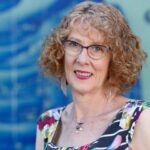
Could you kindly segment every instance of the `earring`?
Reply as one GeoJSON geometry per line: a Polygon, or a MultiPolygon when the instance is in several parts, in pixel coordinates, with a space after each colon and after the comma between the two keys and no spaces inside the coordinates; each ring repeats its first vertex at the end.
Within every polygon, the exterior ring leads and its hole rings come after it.
{"type": "Polygon", "coordinates": [[[61,86],[61,89],[65,96],[67,96],[67,82],[64,76],[63,78],[62,76],[61,80],[61,84],[60,82],[61,86]]]}

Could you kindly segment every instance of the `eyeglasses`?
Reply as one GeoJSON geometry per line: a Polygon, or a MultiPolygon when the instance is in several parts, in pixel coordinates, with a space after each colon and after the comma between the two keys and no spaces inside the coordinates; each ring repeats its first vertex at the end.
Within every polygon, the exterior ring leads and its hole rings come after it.
{"type": "Polygon", "coordinates": [[[87,53],[89,57],[96,60],[101,59],[106,56],[106,55],[110,49],[110,47],[108,46],[100,45],[96,45],[84,46],[74,41],[71,40],[67,40],[63,42],[64,47],[66,54],[73,56],[77,56],[82,52],[83,48],[86,48],[87,49],[87,53]]]}

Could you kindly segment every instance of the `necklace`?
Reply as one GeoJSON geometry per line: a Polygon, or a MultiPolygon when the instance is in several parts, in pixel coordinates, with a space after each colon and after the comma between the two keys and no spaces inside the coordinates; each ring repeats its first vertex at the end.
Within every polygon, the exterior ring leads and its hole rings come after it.
{"type": "MultiPolygon", "coordinates": [[[[101,117],[104,117],[112,111],[108,111],[108,112],[101,113],[94,116],[92,116],[88,117],[89,120],[80,121],[76,121],[75,126],[75,132],[78,133],[79,133],[84,130],[84,125],[88,125],[89,122],[91,122],[97,118],[101,117]]],[[[103,118],[101,118],[101,119],[102,119],[103,118]]]]}
{"type": "MultiPolygon", "coordinates": [[[[78,133],[84,130],[84,126],[86,122],[87,125],[87,121],[78,121],[76,120],[75,131],[77,133],[78,133]]],[[[101,113],[100,113],[96,115],[88,117],[92,119],[92,120],[96,118],[103,117],[110,113],[111,112],[112,112],[112,110],[110,111],[105,112],[101,113]]],[[[110,98],[111,96],[112,98],[112,95],[111,90],[109,94],[110,95],[105,95],[107,104],[110,98]]],[[[77,119],[76,117],[78,116],[75,116],[76,119],[77,119]]]]}
{"type": "Polygon", "coordinates": [[[85,123],[81,122],[77,122],[76,127],[75,126],[76,133],[78,133],[83,130],[83,124],[85,123]]]}
{"type": "Polygon", "coordinates": [[[101,119],[101,121],[106,119],[106,116],[110,114],[111,113],[117,112],[121,110],[121,109],[120,107],[118,111],[118,109],[114,109],[109,111],[98,114],[97,115],[88,117],[89,120],[76,121],[75,124],[75,133],[79,133],[83,131],[84,131],[85,127],[86,124],[86,126],[90,123],[91,125],[91,122],[95,121],[93,120],[97,121],[94,119],[101,119]]]}

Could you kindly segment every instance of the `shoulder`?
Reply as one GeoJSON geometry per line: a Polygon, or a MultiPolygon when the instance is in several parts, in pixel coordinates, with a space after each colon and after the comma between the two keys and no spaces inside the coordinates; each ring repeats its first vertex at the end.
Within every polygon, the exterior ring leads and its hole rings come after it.
{"type": "MultiPolygon", "coordinates": [[[[141,112],[141,115],[140,115],[137,123],[142,125],[143,127],[147,121],[148,122],[150,123],[150,107],[149,107],[145,109],[141,112]]],[[[149,125],[150,125],[150,124],[149,123],[149,125]]]]}
{"type": "MultiPolygon", "coordinates": [[[[124,107],[122,111],[122,116],[119,124],[121,128],[127,130],[126,140],[129,145],[132,143],[132,145],[136,145],[136,148],[134,146],[133,150],[146,150],[140,147],[142,149],[137,148],[139,145],[140,141],[144,141],[142,140],[143,138],[145,139],[146,134],[149,140],[150,138],[150,133],[147,132],[149,124],[150,124],[149,113],[150,115],[150,101],[136,100],[129,100],[124,107]],[[134,142],[135,143],[139,143],[137,144],[133,144],[133,140],[134,142]]],[[[142,145],[141,143],[140,145],[142,145]]]]}
{"type": "MultiPolygon", "coordinates": [[[[137,129],[137,132],[143,131],[145,134],[149,132],[150,133],[149,127],[150,125],[150,107],[148,108],[143,110],[140,115],[137,121],[135,131],[135,133],[137,129]]],[[[150,138],[150,135],[149,136],[150,138]]]]}
{"type": "Polygon", "coordinates": [[[144,102],[143,105],[143,110],[140,115],[135,125],[135,130],[133,136],[133,146],[136,147],[134,148],[138,150],[139,149],[145,150],[149,149],[150,145],[150,132],[149,128],[150,124],[150,101],[146,102],[144,102]]]}
{"type": "Polygon", "coordinates": [[[122,116],[120,123],[120,126],[123,128],[131,128],[131,126],[135,125],[136,122],[139,118],[142,112],[147,109],[150,108],[150,101],[136,100],[135,100],[132,99],[128,101],[126,105],[125,105],[123,109],[122,116]]]}
{"type": "Polygon", "coordinates": [[[40,115],[39,120],[38,118],[37,124],[38,128],[40,131],[43,130],[44,126],[50,126],[59,120],[59,119],[64,108],[65,107],[57,107],[59,108],[55,108],[48,110],[40,115]]]}
{"type": "Polygon", "coordinates": [[[150,125],[150,116],[149,118],[150,112],[150,101],[144,101],[141,105],[141,110],[140,108],[141,112],[139,116],[136,124],[140,127],[143,127],[147,125],[147,123],[149,123],[148,126],[150,125]]]}
{"type": "Polygon", "coordinates": [[[61,107],[57,108],[51,109],[41,114],[41,115],[37,122],[37,130],[41,138],[45,140],[44,141],[46,144],[49,140],[50,142],[54,134],[56,129],[61,116],[62,112],[63,111],[65,107],[61,107]]]}

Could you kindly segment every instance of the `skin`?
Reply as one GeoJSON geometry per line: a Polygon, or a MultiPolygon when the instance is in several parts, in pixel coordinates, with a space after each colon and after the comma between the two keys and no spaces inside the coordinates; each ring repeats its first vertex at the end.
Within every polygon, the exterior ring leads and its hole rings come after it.
{"type": "MultiPolygon", "coordinates": [[[[105,105],[107,100],[105,94],[106,90],[104,87],[106,79],[107,80],[109,65],[111,57],[109,51],[106,56],[101,59],[97,60],[94,60],[88,56],[87,52],[88,51],[84,48],[82,52],[77,56],[72,56],[65,54],[65,68],[66,78],[71,88],[72,93],[78,120],[82,119],[80,118],[86,117],[86,114],[91,115],[100,113],[99,110],[103,111],[105,105]],[[74,71],[77,70],[89,72],[93,75],[92,76],[85,80],[81,80],[80,81],[74,71]]],[[[89,28],[88,32],[87,32],[81,28],[83,27],[79,27],[75,29],[74,28],[67,39],[75,41],[85,46],[88,46],[94,44],[98,44],[105,45],[104,42],[104,36],[102,33],[95,29],[91,27],[89,28]]]]}
{"type": "MultiPolygon", "coordinates": [[[[88,56],[87,51],[85,48],[83,50],[79,56],[68,56],[66,53],[65,58],[65,69],[67,81],[68,81],[71,87],[72,91],[72,93],[79,93],[82,95],[84,95],[88,93],[88,92],[93,93],[98,92],[103,90],[104,81],[106,80],[109,64],[110,60],[110,56],[109,53],[103,58],[99,60],[94,60],[88,56]],[[76,74],[73,72],[76,70],[86,71],[92,73],[92,75],[89,79],[85,80],[81,80],[77,78],[76,74]]],[[[88,35],[78,31],[79,30],[73,30],[69,36],[68,39],[75,41],[85,46],[87,46],[97,43],[95,44],[99,44],[103,43],[104,39],[102,35],[97,39],[97,36],[89,38],[88,35]]]]}
{"type": "Polygon", "coordinates": [[[136,124],[134,133],[133,138],[131,145],[131,150],[146,150],[150,149],[150,131],[149,126],[150,128],[149,124],[150,126],[150,108],[148,108],[142,112],[136,124]]]}

